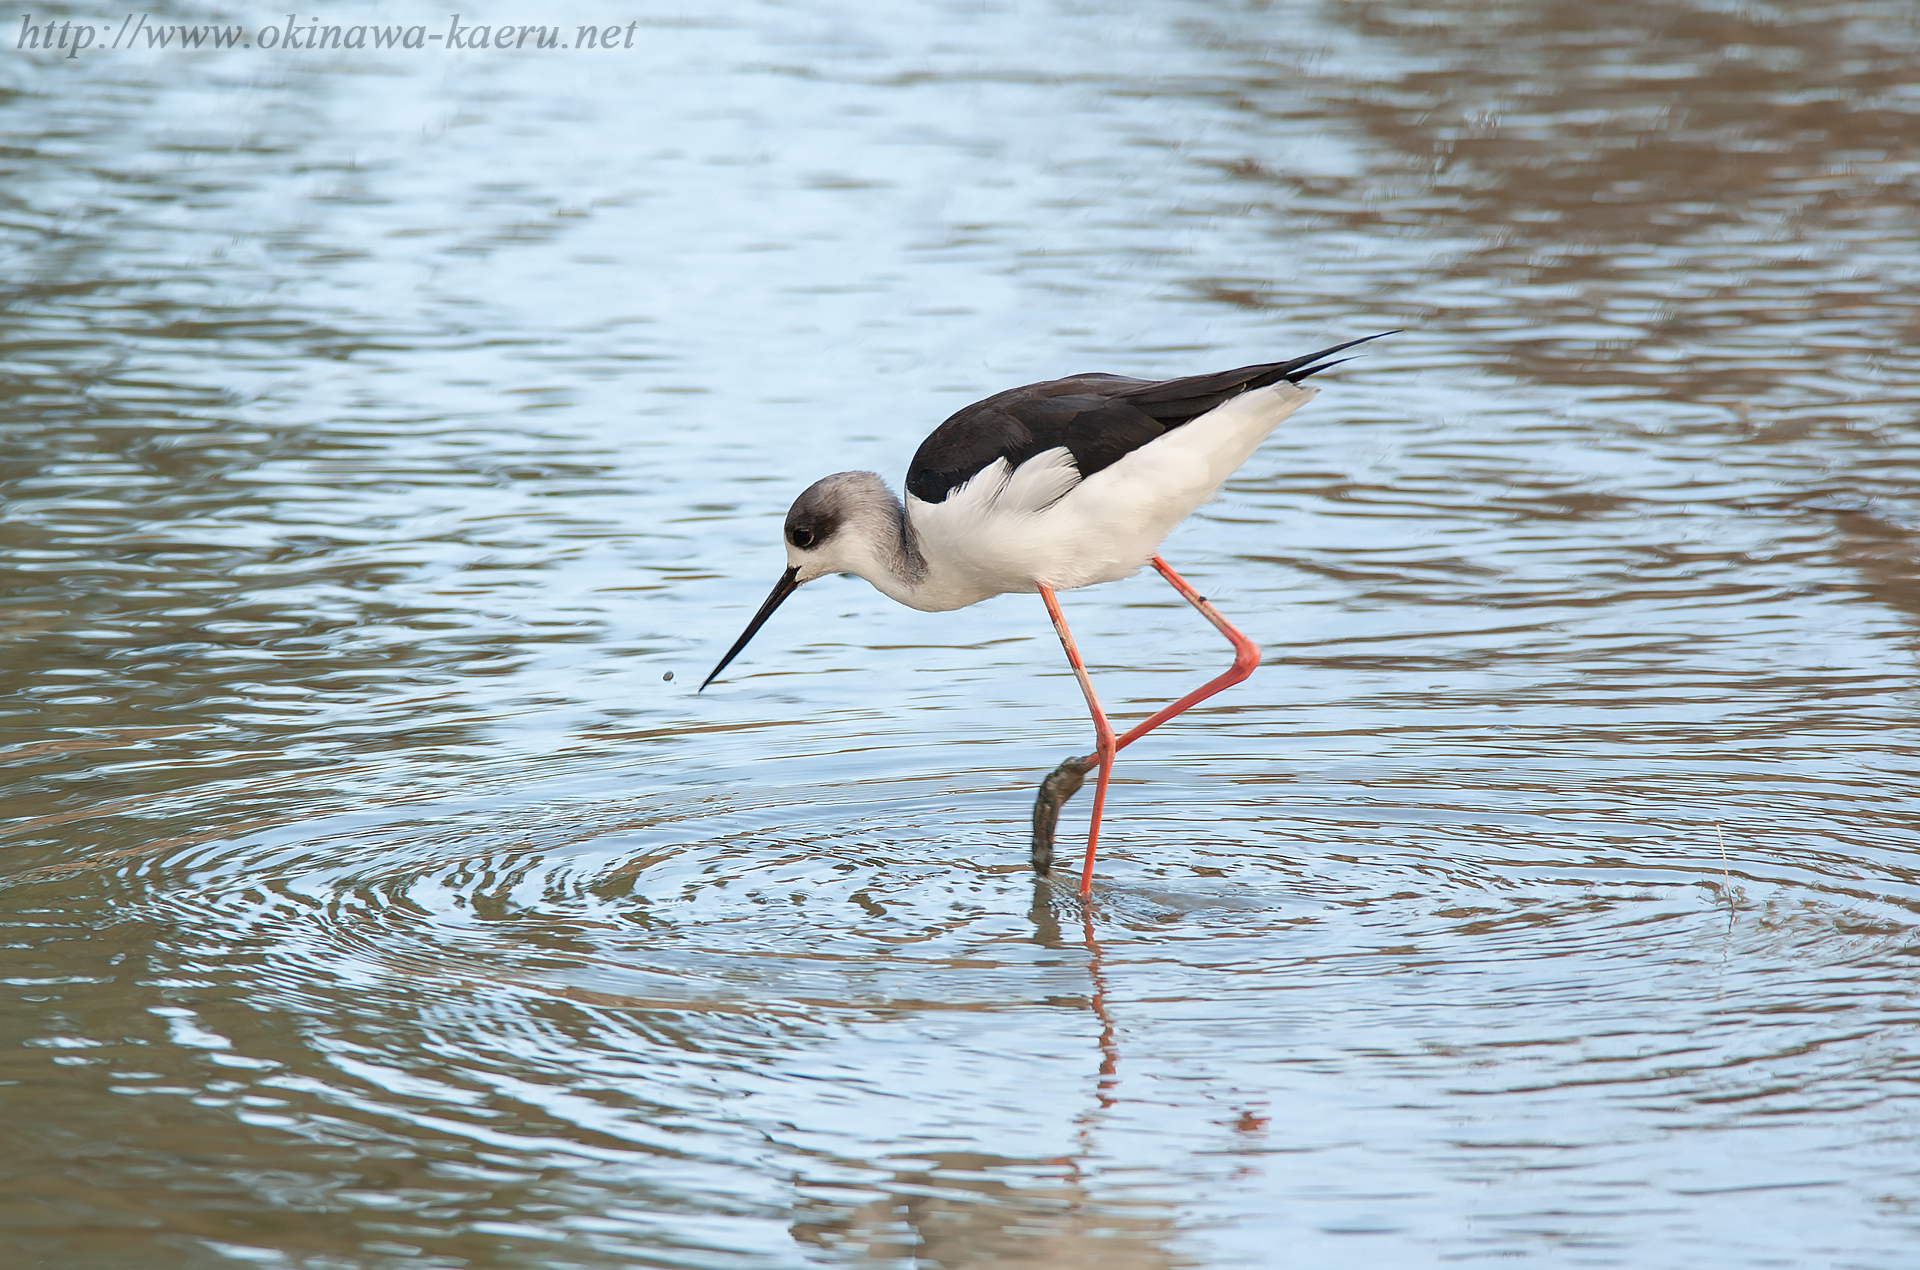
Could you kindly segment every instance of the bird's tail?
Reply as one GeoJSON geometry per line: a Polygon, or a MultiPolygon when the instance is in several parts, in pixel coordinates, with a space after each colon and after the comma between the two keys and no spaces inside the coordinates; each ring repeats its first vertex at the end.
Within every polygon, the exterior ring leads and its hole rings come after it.
{"type": "Polygon", "coordinates": [[[1161,420],[1193,418],[1244,392],[1285,381],[1297,384],[1314,374],[1350,359],[1323,360],[1338,352],[1398,332],[1388,331],[1346,342],[1283,362],[1253,365],[1232,370],[1156,382],[1121,391],[1115,394],[1149,415],[1161,420]]]}

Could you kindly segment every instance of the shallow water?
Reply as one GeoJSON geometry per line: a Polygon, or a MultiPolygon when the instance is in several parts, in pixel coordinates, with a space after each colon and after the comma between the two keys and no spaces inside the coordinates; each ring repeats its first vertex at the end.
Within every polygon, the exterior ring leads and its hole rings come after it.
{"type": "MultiPolygon", "coordinates": [[[[9,247],[0,346],[6,786],[0,1239],[10,1265],[109,1270],[221,1267],[1409,1267],[1490,1261],[1642,1267],[1907,1266],[1920,1233],[1916,586],[1920,24],[1908,3],[1306,3],[798,8],[728,0],[643,20],[631,50],[21,53],[0,30],[0,229],[9,247]],[[835,578],[798,594],[713,690],[692,691],[779,573],[778,518],[813,475],[868,466],[898,480],[919,437],[954,408],[1004,386],[1089,369],[1168,376],[1292,354],[1392,326],[1167,544],[1167,556],[1268,650],[1256,677],[1127,752],[1091,906],[1026,869],[1026,817],[1039,776],[1090,741],[1077,690],[1032,596],[933,618],[835,578]]],[[[1225,666],[1225,646],[1151,575],[1066,597],[1108,704],[1138,718],[1225,666]]]]}

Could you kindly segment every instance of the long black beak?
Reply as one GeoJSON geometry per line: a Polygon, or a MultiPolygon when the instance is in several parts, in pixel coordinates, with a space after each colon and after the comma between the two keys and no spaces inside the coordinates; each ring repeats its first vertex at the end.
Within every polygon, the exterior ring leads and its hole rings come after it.
{"type": "Polygon", "coordinates": [[[726,667],[744,647],[784,600],[802,584],[797,580],[798,566],[789,566],[776,584],[760,609],[750,622],[743,633],[723,657],[697,691],[704,690],[726,667]]]}

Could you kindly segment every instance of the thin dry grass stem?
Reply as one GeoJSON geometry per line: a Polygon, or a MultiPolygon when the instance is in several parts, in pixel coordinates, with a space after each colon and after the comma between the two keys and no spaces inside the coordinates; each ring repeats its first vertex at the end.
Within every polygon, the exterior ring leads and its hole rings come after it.
{"type": "Polygon", "coordinates": [[[1720,824],[1716,821],[1715,826],[1716,836],[1723,864],[1723,888],[1732,905],[1732,897],[1728,859],[1720,824]]]}

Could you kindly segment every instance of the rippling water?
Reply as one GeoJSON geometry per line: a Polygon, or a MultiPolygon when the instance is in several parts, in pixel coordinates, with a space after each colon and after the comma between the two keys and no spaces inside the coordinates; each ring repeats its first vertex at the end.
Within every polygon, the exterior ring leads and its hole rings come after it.
{"type": "MultiPolygon", "coordinates": [[[[108,1270],[218,1267],[1403,1267],[1492,1261],[1640,1267],[1910,1266],[1920,1230],[1917,638],[1920,20],[1906,0],[1323,3],[838,7],[728,1],[649,16],[625,51],[27,54],[0,28],[0,297],[5,810],[0,1238],[9,1265],[108,1270]],[[1033,784],[1088,739],[1077,690],[1032,596],[931,619],[836,578],[798,595],[714,690],[692,691],[779,572],[778,518],[813,475],[869,466],[895,479],[933,422],[999,387],[1089,369],[1167,376],[1288,355],[1390,326],[1408,329],[1340,371],[1166,550],[1269,654],[1256,677],[1127,753],[1093,904],[1024,867],[1033,784]]],[[[1149,577],[1067,597],[1108,704],[1136,718],[1218,670],[1228,653],[1178,599],[1149,577]]]]}

